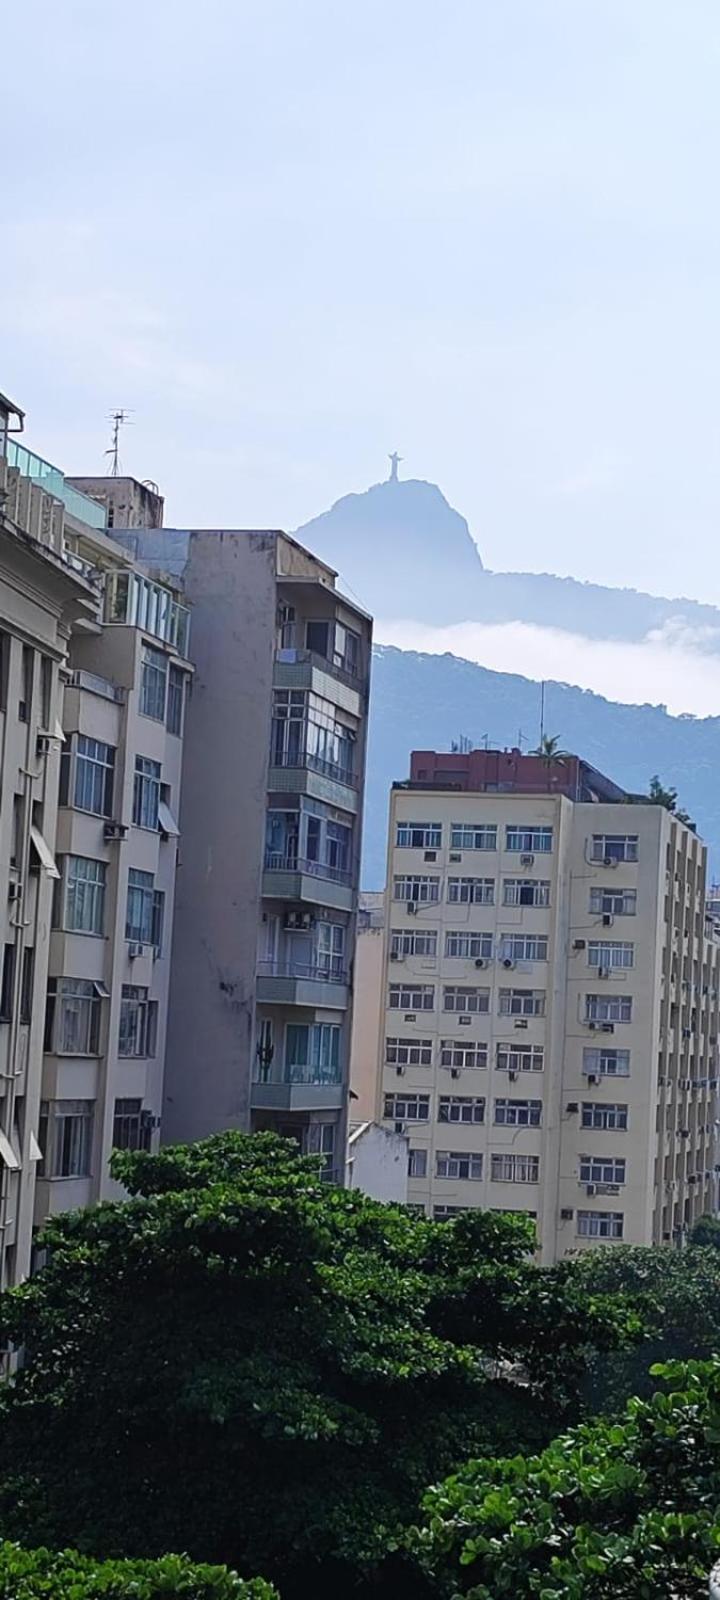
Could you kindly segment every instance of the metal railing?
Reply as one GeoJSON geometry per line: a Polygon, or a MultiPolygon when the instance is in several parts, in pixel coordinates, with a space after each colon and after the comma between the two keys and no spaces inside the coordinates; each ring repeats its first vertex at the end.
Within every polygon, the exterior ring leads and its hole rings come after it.
{"type": "Polygon", "coordinates": [[[336,868],[320,861],[300,857],[293,853],[277,852],[267,850],[265,854],[265,866],[266,870],[302,873],[349,886],[352,884],[352,875],[349,870],[336,868]]]}
{"type": "Polygon", "coordinates": [[[90,497],[67,484],[62,471],[13,439],[7,439],[7,457],[8,465],[38,484],[44,491],[62,502],[68,512],[86,525],[98,529],[105,529],[106,515],[104,507],[90,497]]]}
{"type": "Polygon", "coordinates": [[[305,1064],[287,1064],[279,1072],[273,1073],[272,1067],[260,1064],[256,1067],[254,1081],[263,1085],[295,1085],[309,1087],[339,1087],[342,1083],[342,1075],[339,1067],[327,1067],[305,1064]]]}
{"type": "Polygon", "coordinates": [[[331,658],[305,648],[281,647],[276,650],[276,661],[282,665],[307,664],[336,677],[348,687],[358,692],[362,688],[363,680],[360,674],[355,672],[331,658]]]}
{"type": "Polygon", "coordinates": [[[258,961],[258,976],[311,980],[326,983],[343,984],[347,983],[347,971],[332,959],[327,962],[306,963],[294,961],[285,962],[268,959],[258,961]]]}
{"type": "Polygon", "coordinates": [[[349,787],[355,787],[357,782],[354,772],[350,769],[322,758],[311,752],[301,750],[291,755],[284,752],[273,751],[271,757],[271,766],[282,768],[308,768],[349,787]]]}

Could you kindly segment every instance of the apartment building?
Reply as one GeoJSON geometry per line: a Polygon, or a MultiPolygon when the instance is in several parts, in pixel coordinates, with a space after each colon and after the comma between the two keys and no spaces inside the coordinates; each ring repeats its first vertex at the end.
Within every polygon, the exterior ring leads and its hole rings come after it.
{"type": "Polygon", "coordinates": [[[62,674],[66,664],[71,630],[93,620],[101,597],[96,577],[68,560],[64,539],[78,505],[67,506],[58,491],[63,485],[30,475],[16,435],[22,433],[24,417],[19,407],[0,394],[0,902],[2,922],[2,962],[0,974],[0,1290],[21,1281],[29,1270],[34,1217],[36,1177],[41,1160],[40,1132],[44,1031],[54,889],[58,871],[54,857],[61,750],[62,674]]]}
{"type": "MultiPolygon", "coordinates": [[[[43,679],[30,733],[48,745],[47,772],[53,776],[43,813],[44,864],[53,891],[43,913],[47,951],[42,962],[35,961],[32,981],[39,1013],[37,1090],[30,1126],[39,1152],[33,1178],[35,1226],[50,1214],[119,1194],[108,1173],[111,1148],[148,1148],[159,1139],[177,848],[185,698],[191,667],[188,658],[189,613],[177,580],[140,566],[107,531],[104,496],[89,497],[55,467],[14,439],[6,440],[6,469],[18,500],[46,499],[67,586],[83,592],[84,605],[74,604],[63,645],[62,679],[49,723],[43,679]]],[[[31,983],[29,961],[23,984],[31,983]]]]}
{"type": "Polygon", "coordinates": [[[550,762],[512,752],[474,751],[467,754],[413,753],[410,781],[394,786],[391,797],[378,1116],[409,1137],[409,1202],[440,1219],[471,1207],[525,1212],[535,1219],[540,1257],[547,1263],[578,1249],[608,1243],[680,1243],[697,1216],[717,1209],[716,1134],[720,1016],[720,946],[715,922],[706,915],[706,849],[693,831],[660,806],[638,803],[576,756],[550,762]]]}
{"type": "Polygon", "coordinates": [[[343,1182],[348,1112],[350,1037],[371,640],[371,620],[337,588],[333,571],[281,531],[165,530],[128,532],[128,548],[181,574],[192,610],[195,677],[188,713],[181,825],[183,837],[176,910],[163,1140],[195,1139],[225,1128],[274,1130],[296,1138],[304,1150],[322,1155],[327,1177],[343,1182]]]}

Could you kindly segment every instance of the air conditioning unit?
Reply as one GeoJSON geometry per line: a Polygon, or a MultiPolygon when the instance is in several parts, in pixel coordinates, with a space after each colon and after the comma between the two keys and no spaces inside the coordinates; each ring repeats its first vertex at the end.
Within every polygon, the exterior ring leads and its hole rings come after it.
{"type": "Polygon", "coordinates": [[[50,754],[54,746],[60,744],[60,739],[58,735],[54,735],[48,732],[41,731],[37,733],[36,744],[36,752],[38,756],[46,756],[50,754]]]}
{"type": "Polygon", "coordinates": [[[566,1114],[577,1114],[579,1111],[579,1102],[569,1102],[566,1106],[566,1114]]]}
{"type": "Polygon", "coordinates": [[[616,858],[611,856],[604,856],[602,864],[606,867],[613,868],[617,866],[618,862],[616,858]]]}
{"type": "Polygon", "coordinates": [[[437,859],[437,850],[425,850],[423,858],[425,862],[435,862],[437,859]]]}
{"type": "Polygon", "coordinates": [[[520,856],[520,862],[521,866],[531,867],[534,863],[534,855],[531,853],[522,853],[520,856]]]}
{"type": "Polygon", "coordinates": [[[610,968],[605,966],[599,966],[597,969],[597,977],[601,979],[605,979],[609,978],[610,974],[610,968]]]}
{"type": "Polygon", "coordinates": [[[145,945],[138,943],[130,943],[128,946],[128,956],[131,961],[144,955],[145,951],[145,945]]]}
{"type": "Polygon", "coordinates": [[[562,1221],[568,1221],[573,1220],[574,1214],[574,1210],[571,1208],[561,1208],[560,1213],[560,1217],[562,1221]]]}
{"type": "Polygon", "coordinates": [[[527,1019],[524,1018],[515,1020],[514,1025],[516,1029],[527,1029],[528,1025],[527,1019]]]}
{"type": "Polygon", "coordinates": [[[389,957],[390,961],[396,962],[400,960],[401,958],[400,952],[396,950],[391,950],[389,957]]]}
{"type": "Polygon", "coordinates": [[[417,915],[417,903],[411,900],[407,902],[406,906],[407,914],[412,915],[417,915]]]}
{"type": "Polygon", "coordinates": [[[587,1081],[589,1085],[597,1085],[600,1081],[600,1076],[594,1073],[590,1073],[587,1077],[587,1081]]]}
{"type": "Polygon", "coordinates": [[[612,926],[614,919],[612,914],[608,913],[603,913],[602,918],[602,925],[606,927],[612,926]]]}
{"type": "Polygon", "coordinates": [[[405,1124],[401,1121],[395,1121],[394,1126],[394,1131],[399,1134],[404,1134],[406,1130],[405,1124]]]}
{"type": "Polygon", "coordinates": [[[396,1076],[401,1077],[405,1075],[406,1069],[404,1065],[399,1065],[395,1067],[396,1076]]]}
{"type": "Polygon", "coordinates": [[[283,924],[285,929],[297,931],[310,931],[315,924],[315,919],[312,913],[306,911],[296,910],[292,910],[285,913],[283,920],[283,924]]]}
{"type": "Polygon", "coordinates": [[[594,1196],[596,1193],[596,1184],[586,1184],[585,1191],[588,1196],[594,1196]]]}
{"type": "Polygon", "coordinates": [[[449,852],[449,861],[452,863],[458,863],[462,861],[462,856],[460,852],[449,852]]]}
{"type": "Polygon", "coordinates": [[[404,1014],[404,1020],[407,1022],[416,1022],[416,1014],[412,1013],[407,1013],[409,1014],[404,1014]]]}
{"type": "Polygon", "coordinates": [[[509,1081],[516,1081],[518,1077],[518,1070],[512,1068],[508,1070],[508,1075],[509,1081]]]}
{"type": "Polygon", "coordinates": [[[472,1022],[472,1017],[470,1016],[460,1015],[458,1019],[460,1025],[471,1026],[472,1022]]]}
{"type": "Polygon", "coordinates": [[[127,837],[128,829],[127,825],[114,821],[109,820],[104,822],[103,833],[105,842],[120,841],[127,837]]]}
{"type": "Polygon", "coordinates": [[[461,1074],[461,1068],[454,1067],[450,1069],[451,1073],[451,1077],[455,1079],[459,1079],[461,1074]]]}
{"type": "Polygon", "coordinates": [[[485,968],[487,964],[486,959],[481,957],[476,958],[474,963],[476,968],[481,969],[485,968]]]}
{"type": "Polygon", "coordinates": [[[21,899],[22,888],[19,880],[10,880],[8,884],[8,900],[12,902],[21,899]]]}
{"type": "Polygon", "coordinates": [[[603,1022],[601,1025],[601,1031],[608,1033],[614,1033],[614,1023],[610,1022],[603,1022]]]}
{"type": "Polygon", "coordinates": [[[514,968],[515,962],[511,958],[507,957],[502,959],[502,963],[503,967],[507,970],[514,968]]]}
{"type": "Polygon", "coordinates": [[[595,1185],[595,1193],[599,1195],[619,1195],[620,1191],[620,1185],[612,1183],[604,1184],[595,1185]]]}
{"type": "Polygon", "coordinates": [[[583,951],[586,947],[586,940],[581,938],[574,940],[573,945],[573,949],[577,951],[583,951]]]}

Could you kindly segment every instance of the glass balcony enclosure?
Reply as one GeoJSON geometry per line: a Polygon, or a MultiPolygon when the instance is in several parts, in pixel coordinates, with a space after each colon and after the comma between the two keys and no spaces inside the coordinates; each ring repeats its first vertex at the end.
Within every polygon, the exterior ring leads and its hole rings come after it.
{"type": "Polygon", "coordinates": [[[133,572],[115,572],[108,576],[105,594],[105,622],[135,626],[172,645],[182,657],[188,657],[190,611],[177,601],[170,590],[139,573],[133,572]]]}
{"type": "Polygon", "coordinates": [[[87,526],[103,530],[106,525],[106,509],[93,499],[67,484],[62,471],[11,438],[8,437],[6,451],[8,465],[18,470],[21,475],[30,479],[46,492],[63,503],[68,513],[87,526]]]}
{"type": "Polygon", "coordinates": [[[270,809],[267,815],[265,865],[267,870],[299,872],[347,885],[352,884],[352,826],[339,819],[333,808],[319,801],[312,801],[294,810],[270,809]]]}

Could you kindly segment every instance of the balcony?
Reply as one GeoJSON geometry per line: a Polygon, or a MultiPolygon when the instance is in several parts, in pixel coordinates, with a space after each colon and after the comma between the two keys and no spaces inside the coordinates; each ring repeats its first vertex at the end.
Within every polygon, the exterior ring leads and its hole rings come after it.
{"type": "Polygon", "coordinates": [[[367,690],[367,683],[345,667],[313,650],[281,647],[275,653],[274,685],[279,688],[306,688],[321,693],[327,692],[327,686],[313,680],[313,675],[321,675],[332,680],[332,698],[347,711],[360,717],[367,690]]]}
{"type": "Polygon", "coordinates": [[[348,1004],[348,975],[340,966],[311,964],[263,960],[258,963],[257,976],[257,1000],[263,1003],[346,1009],[348,1004]]]}
{"type": "Polygon", "coordinates": [[[62,471],[12,439],[8,439],[6,452],[8,465],[38,485],[45,492],[61,502],[70,516],[90,527],[104,530],[106,523],[105,509],[93,499],[67,484],[62,471]]]}
{"type": "Polygon", "coordinates": [[[292,901],[299,901],[349,911],[353,910],[355,894],[352,874],[348,870],[331,867],[321,862],[300,858],[295,855],[267,851],[265,857],[262,891],[264,897],[292,901]]]}
{"type": "Polygon", "coordinates": [[[354,814],[358,811],[357,777],[348,769],[306,750],[301,750],[291,755],[276,751],[271,756],[268,778],[268,791],[275,793],[292,792],[300,789],[308,795],[354,814]]]}
{"type": "Polygon", "coordinates": [[[345,1102],[346,1088],[338,1070],[306,1065],[289,1065],[273,1074],[272,1067],[257,1066],[255,1078],[251,1085],[251,1105],[253,1109],[300,1111],[309,1111],[341,1109],[345,1102]]]}

